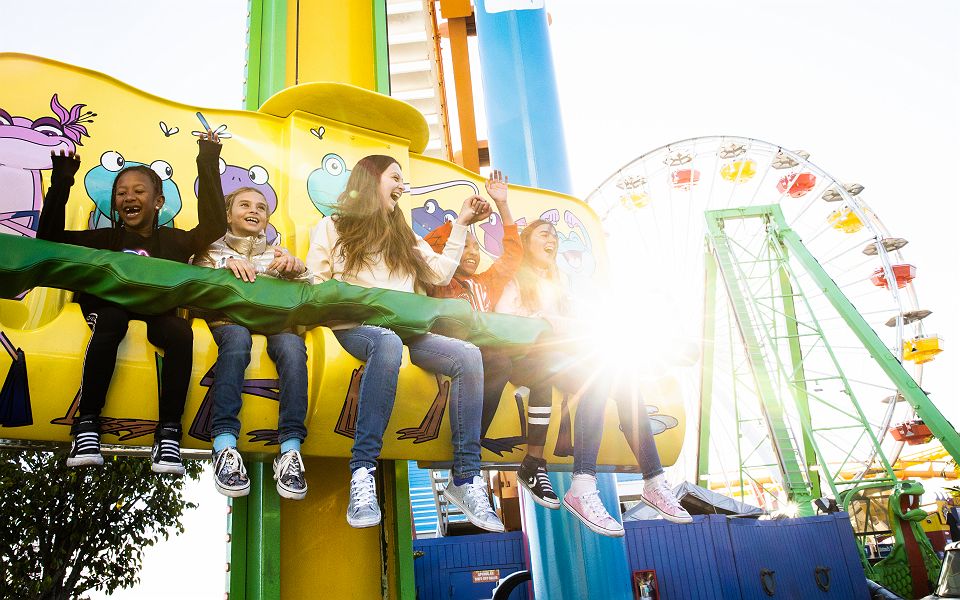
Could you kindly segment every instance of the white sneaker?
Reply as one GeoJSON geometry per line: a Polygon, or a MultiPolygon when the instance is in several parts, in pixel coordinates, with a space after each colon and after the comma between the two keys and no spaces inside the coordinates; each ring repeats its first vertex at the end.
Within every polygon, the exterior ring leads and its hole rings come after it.
{"type": "Polygon", "coordinates": [[[451,475],[451,480],[445,488],[443,494],[447,500],[458,507],[472,524],[487,531],[496,532],[505,532],[503,524],[490,505],[487,486],[479,476],[474,476],[472,480],[467,482],[460,486],[455,485],[451,475]]]}
{"type": "Polygon", "coordinates": [[[676,523],[684,524],[693,522],[692,517],[680,504],[667,482],[665,477],[660,476],[649,488],[645,486],[640,494],[641,499],[649,506],[658,512],[664,519],[676,523]]]}
{"type": "Polygon", "coordinates": [[[353,472],[351,479],[350,490],[350,499],[347,510],[346,516],[348,524],[355,528],[364,528],[378,525],[381,521],[381,513],[378,502],[373,474],[374,469],[369,469],[362,467],[353,472]]]}

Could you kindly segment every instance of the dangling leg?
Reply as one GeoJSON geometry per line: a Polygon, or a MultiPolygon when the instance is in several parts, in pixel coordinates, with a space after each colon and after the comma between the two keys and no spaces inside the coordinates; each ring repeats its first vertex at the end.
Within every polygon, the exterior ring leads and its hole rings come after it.
{"type": "Polygon", "coordinates": [[[347,522],[354,527],[370,527],[380,523],[381,517],[373,475],[382,446],[382,439],[394,406],[403,346],[399,336],[389,329],[363,325],[352,329],[335,331],[336,337],[345,350],[358,359],[367,362],[360,384],[355,437],[350,464],[351,472],[351,496],[347,511],[347,522]]]}
{"type": "Polygon", "coordinates": [[[480,423],[482,415],[483,380],[483,368],[480,350],[474,345],[464,341],[433,334],[427,334],[408,341],[411,359],[414,364],[432,372],[451,376],[450,405],[449,413],[451,426],[454,460],[450,483],[444,491],[445,497],[460,508],[473,524],[485,530],[499,532],[504,531],[502,523],[490,505],[487,487],[480,475],[480,423]]]}

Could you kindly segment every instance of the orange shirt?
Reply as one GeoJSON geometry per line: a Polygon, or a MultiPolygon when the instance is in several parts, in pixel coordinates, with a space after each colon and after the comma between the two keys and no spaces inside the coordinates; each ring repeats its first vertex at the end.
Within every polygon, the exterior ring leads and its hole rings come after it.
{"type": "MultiPolygon", "coordinates": [[[[486,270],[468,277],[455,274],[448,285],[435,287],[430,295],[439,298],[461,298],[467,300],[475,310],[483,312],[492,312],[499,300],[505,286],[514,277],[523,257],[523,250],[516,225],[505,225],[503,236],[503,254],[486,270]]],[[[438,239],[445,239],[452,225],[448,221],[428,236],[431,242],[438,239]]]]}

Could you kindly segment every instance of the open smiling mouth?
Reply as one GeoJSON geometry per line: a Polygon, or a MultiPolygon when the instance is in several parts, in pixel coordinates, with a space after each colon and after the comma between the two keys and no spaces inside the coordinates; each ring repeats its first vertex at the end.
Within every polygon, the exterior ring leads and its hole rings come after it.
{"type": "Polygon", "coordinates": [[[133,206],[125,207],[122,211],[125,216],[130,217],[140,214],[142,208],[133,206]]]}

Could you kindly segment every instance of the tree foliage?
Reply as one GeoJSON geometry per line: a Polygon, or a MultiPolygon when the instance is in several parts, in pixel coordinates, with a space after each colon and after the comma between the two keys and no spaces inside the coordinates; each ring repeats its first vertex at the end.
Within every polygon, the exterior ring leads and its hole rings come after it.
{"type": "MultiPolygon", "coordinates": [[[[79,598],[88,590],[99,589],[109,592],[137,584],[145,548],[169,537],[170,531],[184,532],[180,519],[185,510],[197,507],[181,498],[185,478],[151,473],[149,458],[106,456],[104,466],[72,469],[65,466],[65,452],[0,449],[0,598],[36,598],[44,600],[63,600],[79,598]]],[[[198,479],[202,469],[202,462],[186,461],[187,477],[198,479]]]]}

